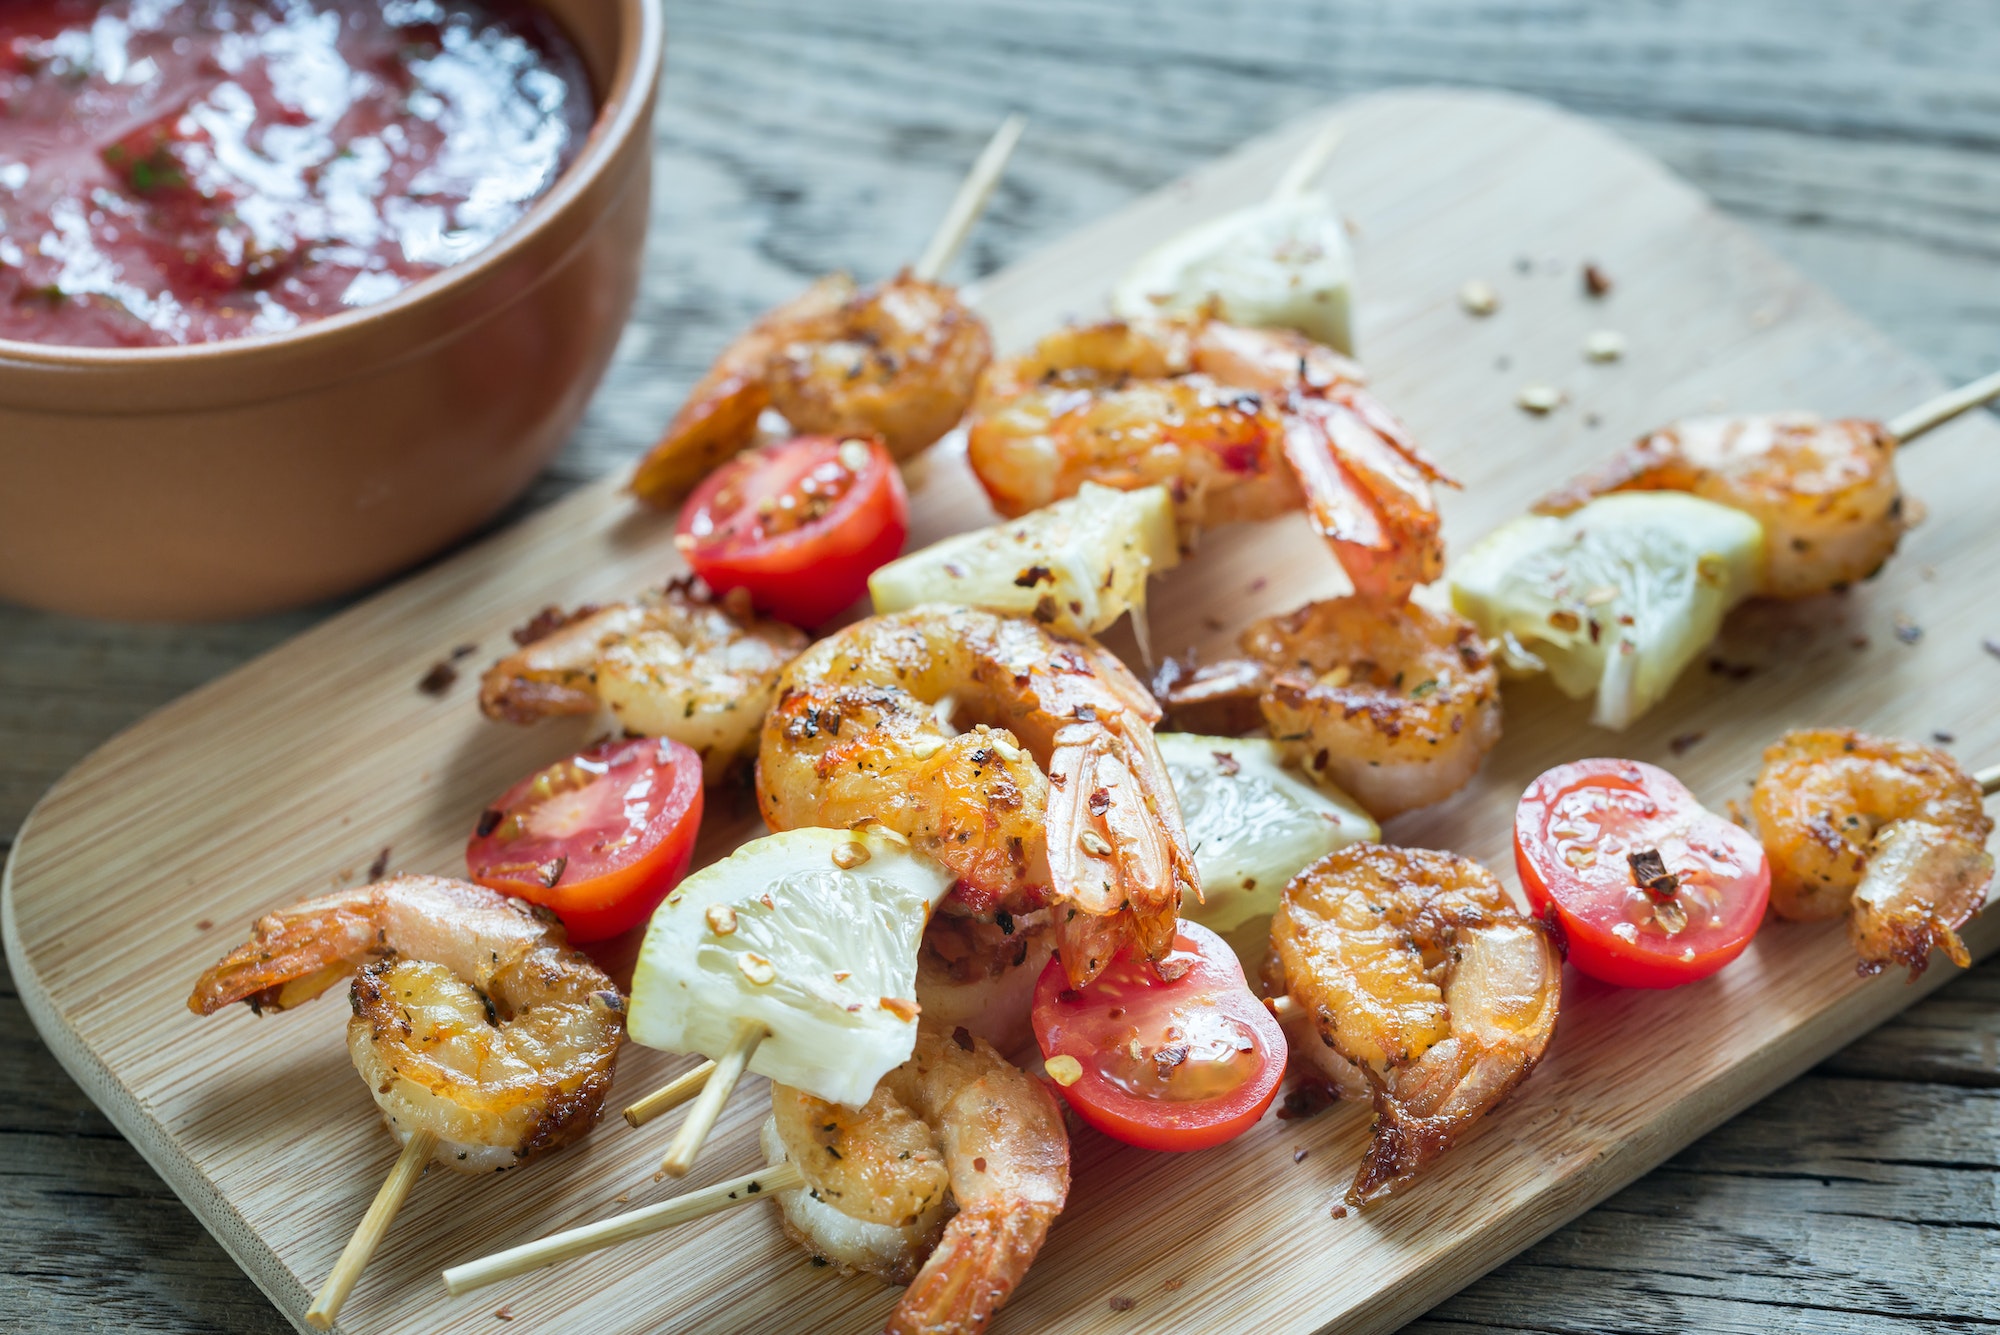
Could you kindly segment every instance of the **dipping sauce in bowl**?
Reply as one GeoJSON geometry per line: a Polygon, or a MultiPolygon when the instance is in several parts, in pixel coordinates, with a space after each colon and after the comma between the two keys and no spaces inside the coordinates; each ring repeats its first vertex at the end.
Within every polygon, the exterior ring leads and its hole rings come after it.
{"type": "Polygon", "coordinates": [[[582,57],[557,23],[525,0],[0,0],[0,338],[69,346],[120,347],[196,343],[276,332],[379,301],[488,247],[551,187],[581,149],[596,111],[582,57]]]}

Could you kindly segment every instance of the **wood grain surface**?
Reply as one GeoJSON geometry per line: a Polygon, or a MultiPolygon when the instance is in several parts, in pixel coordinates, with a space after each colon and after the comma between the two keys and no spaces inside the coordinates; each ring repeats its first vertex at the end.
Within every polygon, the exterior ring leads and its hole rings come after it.
{"type": "MultiPolygon", "coordinates": [[[[677,8],[661,127],[659,212],[648,293],[590,422],[540,493],[541,500],[628,460],[739,321],[825,266],[883,272],[914,246],[1000,110],[1022,104],[1038,121],[973,256],[987,270],[1327,95],[1406,82],[1447,80],[1541,92],[1607,121],[1665,158],[1836,292],[1957,379],[1996,357],[1993,144],[2000,139],[1995,33],[1981,4],[1705,3],[1149,6],[1143,21],[1115,6],[880,5],[838,11],[801,3],[677,8]]],[[[1995,1205],[2000,974],[1990,962],[1433,1312],[1426,1329],[1877,1329],[1888,1322],[1968,1330],[1993,1314],[1995,1205]]],[[[36,1329],[277,1330],[284,1325],[63,1076],[0,993],[0,1200],[15,1227],[0,1231],[0,1324],[36,1329]]],[[[11,829],[56,774],[117,727],[318,618],[314,612],[244,626],[191,630],[105,627],[0,611],[0,829],[11,829]]],[[[1501,373],[1485,393],[1503,416],[1515,382],[1501,373]]],[[[1928,631],[1973,639],[1993,628],[1974,622],[1928,631]]]]}
{"type": "MultiPolygon", "coordinates": [[[[61,1060],[285,1312],[296,1319],[380,1178],[387,1144],[345,1059],[337,1005],[274,1019],[193,1020],[181,1007],[194,956],[226,946],[271,904],[363,876],[379,845],[393,867],[448,871],[458,860],[465,818],[513,776],[574,746],[576,726],[518,730],[486,724],[470,708],[470,678],[438,700],[407,684],[456,644],[497,644],[525,610],[562,599],[606,599],[672,571],[666,521],[635,512],[612,479],[317,627],[98,750],[39,805],[16,847],[0,912],[23,1001],[61,1060]]],[[[1363,240],[1360,336],[1382,394],[1467,486],[1445,503],[1448,533],[1482,533],[1600,454],[1606,429],[1627,436],[1690,405],[1746,409],[1772,400],[1886,415],[1935,391],[1935,377],[1767,254],[1691,190],[1600,130],[1537,105],[1487,95],[1400,93],[1343,104],[1349,143],[1328,175],[1363,240]],[[1540,420],[1493,412],[1480,395],[1499,362],[1570,384],[1575,408],[1540,420]],[[1634,326],[1629,364],[1575,373],[1583,332],[1622,316],[1634,326]],[[1456,306],[1454,271],[1501,275],[1504,316],[1475,322],[1456,306]],[[1621,276],[1611,298],[1586,298],[1577,277],[1585,255],[1621,276]]],[[[1189,1159],[1141,1154],[1085,1132],[1075,1140],[1072,1206],[1007,1317],[1019,1328],[1124,1332],[1141,1320],[1280,1331],[1385,1330],[1401,1324],[1936,984],[1857,979],[1842,929],[1773,924],[1739,963],[1707,984],[1662,994],[1605,989],[1572,977],[1558,1044],[1533,1081],[1413,1192],[1360,1215],[1327,1213],[1366,1134],[1359,1108],[1263,1124],[1230,1145],[1189,1159]]],[[[1835,718],[1909,735],[1948,707],[1972,749],[2000,753],[2000,710],[1968,680],[1984,651],[1945,641],[1908,655],[1892,626],[1964,623],[1982,601],[1975,574],[2000,558],[2000,533],[1980,520],[1991,496],[1948,486],[2000,445],[2000,429],[1978,420],[1941,432],[1903,463],[1908,488],[1941,501],[1885,575],[1836,607],[1747,607],[1716,649],[1754,672],[1696,673],[1616,748],[1659,761],[1690,731],[1708,739],[1673,762],[1692,787],[1718,803],[1746,779],[1777,726],[1835,718]]],[[[764,1209],[748,1209],[499,1288],[490,1297],[540,1331],[641,1331],[667,1320],[715,1330],[869,1330],[893,1299],[878,1283],[813,1274],[764,1209]]],[[[341,1320],[347,1331],[430,1332],[472,1319],[487,1299],[446,1299],[433,1278],[439,1265],[661,1195],[648,1181],[659,1138],[613,1132],[504,1180],[435,1177],[407,1208],[341,1320]]],[[[1126,256],[1265,191],[1318,128],[1302,121],[982,281],[975,298],[1004,349],[1098,305],[1126,256]]],[[[1243,619],[1324,593],[1339,580],[1302,521],[1218,533],[1159,589],[1154,631],[1167,649],[1222,649],[1243,619]]],[[[1515,796],[1546,765],[1606,747],[1573,704],[1535,686],[1509,690],[1509,738],[1459,797],[1391,824],[1388,836],[1504,863],[1515,796]]],[[[985,505],[961,458],[942,448],[912,470],[913,543],[983,521],[985,505]]],[[[732,1103],[701,1167],[707,1176],[748,1167],[763,1106],[752,1088],[732,1103]]],[[[631,1049],[619,1072],[627,1097],[682,1062],[631,1049]]],[[[704,860],[759,828],[750,813],[705,828],[704,860]]],[[[2000,943],[1998,917],[1967,934],[1976,952],[2000,943]]]]}

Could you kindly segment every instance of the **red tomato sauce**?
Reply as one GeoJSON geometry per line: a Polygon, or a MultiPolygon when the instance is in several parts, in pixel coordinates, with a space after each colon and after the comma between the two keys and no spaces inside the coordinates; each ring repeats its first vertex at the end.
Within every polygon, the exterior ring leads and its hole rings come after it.
{"type": "Polygon", "coordinates": [[[552,18],[524,0],[8,0],[0,4],[0,338],[79,346],[189,344],[279,331],[381,300],[490,246],[560,175],[581,149],[596,109],[580,55],[552,18]]]}

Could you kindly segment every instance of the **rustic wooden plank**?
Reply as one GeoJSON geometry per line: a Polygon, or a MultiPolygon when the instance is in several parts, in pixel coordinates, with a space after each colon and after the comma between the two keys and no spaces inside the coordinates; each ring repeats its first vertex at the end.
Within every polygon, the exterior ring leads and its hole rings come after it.
{"type": "MultiPolygon", "coordinates": [[[[841,263],[880,273],[908,253],[1002,107],[1029,106],[1038,121],[971,259],[984,272],[1326,96],[1409,81],[1473,82],[1539,93],[1602,118],[1661,156],[1902,343],[1957,378],[1983,370],[1996,353],[1994,142],[2000,142],[1991,15],[1977,2],[1811,3],[1488,3],[1213,7],[1182,2],[1150,6],[1143,20],[1109,6],[877,5],[861,17],[799,1],[761,6],[676,6],[661,138],[660,210],[647,293],[603,395],[543,494],[615,466],[641,445],[715,347],[742,319],[819,269],[841,263]],[[938,79],[938,51],[993,48],[964,78],[938,79]]],[[[12,830],[42,787],[118,726],[282,638],[309,619],[182,633],[91,627],[0,608],[0,831],[12,830]]],[[[1812,1309],[1827,1264],[1813,1254],[1790,1274],[1802,1304],[1790,1312],[1726,1299],[1595,1310],[1602,1280],[1581,1272],[1546,1290],[1519,1279],[1527,1257],[1469,1291],[1515,1294],[1493,1328],[1568,1326],[1595,1311],[1597,1328],[1875,1329],[1870,1316],[1812,1309]]],[[[1991,963],[1833,1060],[1840,1072],[1982,1085],[1994,1080],[1999,975],[1991,963]]],[[[114,1282],[175,1269],[147,1228],[123,1228],[128,1208],[106,1204],[80,1232],[86,1268],[114,1282]]],[[[92,1309],[50,1299],[51,1278],[21,1285],[9,1255],[0,1266],[0,1312],[30,1311],[34,1329],[99,1329],[92,1309]]],[[[33,1038],[0,1050],[0,1089],[73,1088],[33,1038]]],[[[1597,1237],[1624,1272],[1672,1267],[1673,1252],[1645,1227],[1597,1237]]],[[[262,1330],[254,1321],[160,1309],[128,1313],[139,1330],[262,1330]]],[[[65,1141],[21,1148],[0,1128],[0,1173],[66,1156],[65,1141]]],[[[120,1150],[137,1192],[160,1187],[129,1150],[120,1150]]],[[[262,1301],[240,1276],[222,1276],[248,1314],[262,1301]]],[[[1694,1202],[1691,1217],[1726,1230],[1733,1216],[1694,1202]]],[[[1829,1258],[1844,1232],[1823,1220],[1829,1258]]],[[[1775,1117],[1772,1101],[1733,1124],[1775,1117]]]]}

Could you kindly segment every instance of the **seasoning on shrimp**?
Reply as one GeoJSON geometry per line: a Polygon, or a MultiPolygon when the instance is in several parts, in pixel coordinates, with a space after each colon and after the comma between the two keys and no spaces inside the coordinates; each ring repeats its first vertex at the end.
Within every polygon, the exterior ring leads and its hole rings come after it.
{"type": "Polygon", "coordinates": [[[840,436],[879,435],[897,459],[907,459],[949,431],[964,414],[992,350],[985,323],[947,286],[904,274],[864,289],[843,273],[823,277],[797,298],[769,312],[728,347],[700,382],[632,478],[631,489],[646,504],[666,507],[718,465],[755,442],[759,416],[767,409],[778,411],[796,434],[840,436]]]}
{"type": "Polygon", "coordinates": [[[1598,469],[1570,483],[1536,504],[1542,514],[1569,514],[1593,498],[1614,491],[1680,490],[1746,512],[1765,528],[1765,545],[1758,593],[1779,598],[1803,598],[1843,589],[1876,573],[1896,549],[1908,524],[1902,494],[1894,472],[1895,438],[1879,423],[1856,419],[1824,420],[1807,413],[1690,419],[1649,434],[1598,469]]]}
{"type": "Polygon", "coordinates": [[[251,939],[202,975],[188,1000],[191,1011],[208,1016],[239,1000],[259,1011],[293,1008],[351,977],[350,1055],[399,1141],[426,1130],[437,1138],[436,1161],[464,1174],[505,1169],[540,1151],[571,1143],[596,1124],[623,1034],[623,1000],[609,977],[568,945],[560,925],[533,907],[481,887],[437,877],[403,876],[313,899],[259,919],[251,939]]]}
{"type": "Polygon", "coordinates": [[[1223,523],[1261,520],[1304,508],[1359,592],[1395,600],[1442,573],[1443,549],[1431,483],[1449,481],[1387,410],[1363,388],[1358,366],[1323,346],[1290,331],[1244,329],[1212,319],[1112,322],[1057,331],[1024,356],[996,361],[983,376],[968,435],[968,458],[994,506],[1014,517],[1075,493],[1086,480],[1125,490],[1161,483],[1172,491],[1184,535],[1223,523]]]}
{"type": "Polygon", "coordinates": [[[1356,1207],[1399,1190],[1461,1137],[1475,1119],[1493,1109],[1536,1066],[1552,1037],[1560,996],[1562,962],[1543,925],[1518,911],[1496,878],[1479,863],[1444,852],[1358,843],[1328,855],[1293,879],[1272,922],[1272,956],[1266,978],[1298,1003],[1323,1041],[1292,1044],[1351,1098],[1365,1086],[1377,1110],[1373,1140],[1346,1200],[1356,1207]]]}
{"type": "Polygon", "coordinates": [[[1456,614],[1408,602],[1393,605],[1352,597],[1322,601],[1254,623],[1239,639],[1245,658],[1214,663],[1175,681],[1166,699],[1177,720],[1221,717],[1254,699],[1263,721],[1293,761],[1316,778],[1350,794],[1378,821],[1445,799],[1469,781],[1501,734],[1498,672],[1475,626],[1456,614]]]}
{"type": "Polygon", "coordinates": [[[754,753],[758,726],[775,693],[779,671],[807,642],[798,629],[704,597],[687,584],[675,583],[648,600],[601,607],[567,620],[544,611],[521,633],[530,635],[519,651],[489,667],[481,683],[480,707],[488,717],[522,725],[551,717],[609,711],[626,733],[674,739],[702,754],[707,781],[717,782],[736,762],[754,753]]]}
{"type": "Polygon", "coordinates": [[[1845,729],[1810,729],[1790,732],[1766,750],[1752,798],[1757,828],[1772,864],[1771,907],[1789,919],[1828,919],[1845,915],[1861,973],[1874,975],[1893,963],[1903,965],[1913,979],[1924,971],[1935,947],[1963,969],[1972,961],[1957,932],[1984,905],[1994,866],[1984,844],[1993,829],[1979,784],[1943,750],[1845,729]]]}
{"type": "Polygon", "coordinates": [[[1087,982],[1128,943],[1153,960],[1170,951],[1180,901],[1199,892],[1197,875],[1170,782],[1152,736],[1159,707],[1117,658],[1091,640],[1059,635],[1031,621],[934,604],[856,623],[812,646],[785,670],[777,703],[765,718],[758,765],[758,805],[772,829],[883,827],[903,835],[957,877],[953,898],[961,910],[987,915],[1056,906],[1063,961],[1077,987],[1087,982]],[[944,703],[965,732],[938,716],[944,703]]]}
{"type": "Polygon", "coordinates": [[[890,1335],[972,1335],[983,1330],[1021,1282],[1067,1197],[1070,1153],[1061,1113],[1049,1092],[982,1041],[958,1031],[952,1038],[927,1028],[919,1033],[913,1057],[884,1077],[861,1108],[825,1102],[783,1085],[772,1085],[773,1112],[762,1133],[767,1159],[794,1162],[808,1185],[778,1195],[787,1235],[845,1271],[862,1271],[909,1287],[887,1323],[890,1335]]]}

